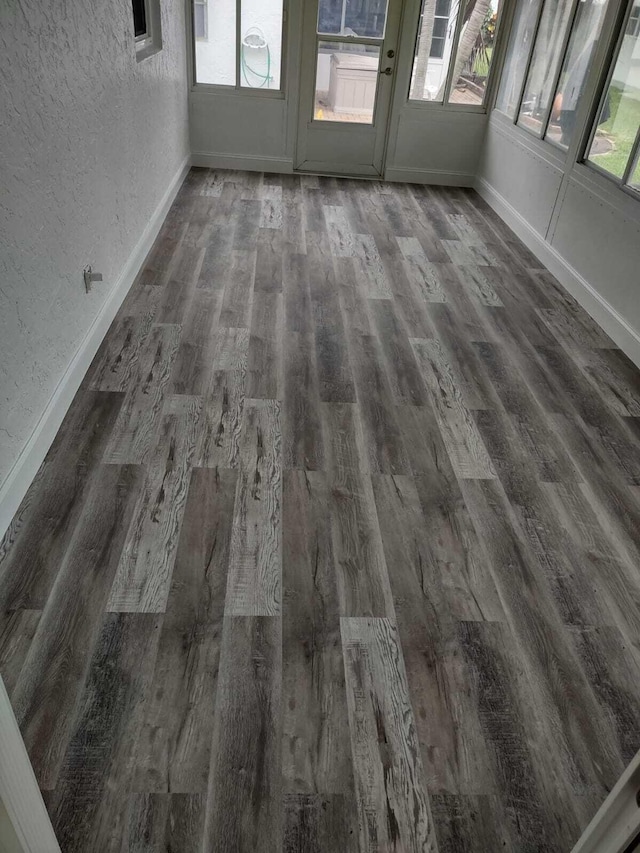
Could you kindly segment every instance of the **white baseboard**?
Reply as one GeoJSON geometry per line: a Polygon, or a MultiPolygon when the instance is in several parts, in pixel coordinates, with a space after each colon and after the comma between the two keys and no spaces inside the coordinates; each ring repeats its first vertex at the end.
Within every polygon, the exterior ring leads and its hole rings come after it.
{"type": "Polygon", "coordinates": [[[451,172],[435,170],[411,169],[392,168],[385,169],[384,179],[387,181],[396,182],[451,186],[473,187],[475,184],[475,175],[459,172],[451,172]]]}
{"type": "Polygon", "coordinates": [[[190,155],[183,162],[171,181],[109,295],[63,375],[33,432],[5,480],[0,487],[0,538],[3,536],[46,455],[82,381],[98,349],[137,275],[156,238],[162,224],[191,166],[190,155]]]}
{"type": "Polygon", "coordinates": [[[6,817],[10,823],[9,830],[22,853],[60,853],[60,848],[58,844],[16,720],[2,679],[0,676],[0,799],[6,811],[6,817]]]}
{"type": "Polygon", "coordinates": [[[193,152],[191,162],[193,166],[217,169],[226,169],[288,174],[293,172],[293,160],[286,158],[264,158],[248,155],[235,155],[222,153],[193,152]]]}
{"type": "Polygon", "coordinates": [[[533,253],[636,365],[640,367],[640,335],[574,267],[529,224],[517,210],[483,178],[477,178],[475,184],[476,190],[533,253]]]}

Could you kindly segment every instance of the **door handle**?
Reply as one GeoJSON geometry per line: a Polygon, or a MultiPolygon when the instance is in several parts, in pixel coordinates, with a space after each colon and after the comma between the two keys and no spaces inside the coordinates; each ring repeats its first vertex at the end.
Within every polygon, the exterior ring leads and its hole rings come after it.
{"type": "Polygon", "coordinates": [[[380,73],[387,76],[391,76],[393,74],[393,70],[390,66],[386,68],[381,70],[380,73]]]}

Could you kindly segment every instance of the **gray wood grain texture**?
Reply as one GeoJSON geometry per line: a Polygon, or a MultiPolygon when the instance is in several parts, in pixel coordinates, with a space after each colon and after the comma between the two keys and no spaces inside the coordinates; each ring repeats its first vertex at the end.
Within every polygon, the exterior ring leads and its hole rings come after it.
{"type": "Polygon", "coordinates": [[[435,834],[429,806],[402,656],[396,630],[389,620],[382,618],[342,618],[341,627],[345,664],[345,672],[361,850],[383,851],[393,849],[436,851],[435,834]]]}
{"type": "Polygon", "coordinates": [[[240,454],[239,474],[236,491],[230,552],[225,614],[238,616],[273,616],[280,613],[281,604],[282,546],[282,460],[280,403],[269,400],[249,400],[245,407],[240,454]]]}
{"type": "Polygon", "coordinates": [[[640,743],[640,373],[473,190],[311,176],[191,169],[37,476],[0,545],[0,666],[63,850],[281,853],[425,853],[567,853],[640,743]]]}
{"type": "Polygon", "coordinates": [[[284,757],[283,773],[286,790],[296,794],[341,795],[346,799],[353,790],[348,731],[345,727],[346,699],[339,620],[340,608],[330,528],[327,479],[323,473],[293,470],[286,473],[284,487],[284,531],[283,673],[284,757]]]}
{"type": "Polygon", "coordinates": [[[195,454],[202,403],[201,398],[174,396],[167,401],[156,447],[148,465],[147,479],[133,514],[120,561],[108,602],[108,610],[118,612],[164,612],[169,591],[173,567],[188,490],[191,463],[195,454]]]}
{"type": "Polygon", "coordinates": [[[252,853],[257,849],[275,853],[282,848],[281,711],[282,677],[282,625],[280,616],[226,616],[224,622],[219,678],[215,712],[204,849],[223,853],[252,853]]]}
{"type": "Polygon", "coordinates": [[[188,497],[151,687],[151,692],[138,739],[133,784],[135,791],[156,793],[207,794],[213,719],[211,711],[215,702],[236,481],[237,471],[199,468],[192,471],[188,497]]]}
{"type": "Polygon", "coordinates": [[[125,538],[125,521],[132,511],[141,488],[141,472],[134,467],[100,466],[57,577],[12,695],[12,704],[26,744],[38,753],[38,760],[32,762],[40,787],[50,791],[55,785],[74,722],[80,693],[85,680],[100,621],[120,558],[125,538]]]}

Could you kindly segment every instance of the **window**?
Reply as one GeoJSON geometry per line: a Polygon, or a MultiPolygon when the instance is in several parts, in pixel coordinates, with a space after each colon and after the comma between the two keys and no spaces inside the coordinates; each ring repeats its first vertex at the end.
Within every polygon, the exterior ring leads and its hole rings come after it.
{"type": "Polygon", "coordinates": [[[441,59],[444,57],[445,46],[447,37],[450,12],[451,10],[451,0],[436,0],[435,12],[433,26],[433,33],[431,41],[430,58],[441,59]]]}
{"type": "Polygon", "coordinates": [[[145,38],[147,37],[147,15],[146,11],[145,0],[132,0],[134,25],[134,32],[136,39],[145,38]]]}
{"type": "Polygon", "coordinates": [[[205,0],[193,0],[193,21],[195,40],[195,77],[197,83],[234,87],[238,89],[279,90],[281,86],[281,62],[283,39],[283,0],[220,0],[210,3],[205,0]]]}
{"type": "Polygon", "coordinates": [[[137,62],[143,60],[153,55],[162,49],[161,24],[159,0],[132,0],[133,21],[136,55],[137,62]]]}
{"type": "Polygon", "coordinates": [[[512,27],[511,37],[507,49],[496,104],[496,108],[507,114],[511,119],[515,119],[520,100],[521,92],[527,68],[527,62],[534,36],[539,13],[541,0],[525,0],[516,5],[512,27]]]}
{"type": "Polygon", "coordinates": [[[467,3],[456,52],[452,78],[453,82],[448,99],[450,103],[461,103],[481,105],[483,103],[493,54],[499,7],[499,3],[492,0],[476,0],[467,3]]]}
{"type": "Polygon", "coordinates": [[[208,23],[207,8],[207,0],[194,0],[194,35],[197,40],[207,40],[207,27],[208,23]]]}
{"type": "Polygon", "coordinates": [[[598,113],[587,158],[588,163],[595,166],[621,185],[636,191],[640,190],[640,33],[636,24],[640,16],[640,0],[632,0],[631,6],[612,70],[598,113]]]}
{"type": "Polygon", "coordinates": [[[555,86],[555,80],[562,57],[563,44],[568,28],[573,4],[572,0],[545,0],[543,8],[525,87],[519,110],[518,124],[540,137],[544,134],[555,86]]]}
{"type": "Polygon", "coordinates": [[[516,9],[496,104],[496,108],[505,113],[521,127],[529,132],[566,150],[574,137],[577,113],[603,23],[608,0],[524,0],[516,9]]]}
{"type": "Polygon", "coordinates": [[[576,113],[582,92],[586,83],[597,41],[599,37],[604,16],[605,4],[600,0],[579,0],[569,42],[554,97],[545,137],[566,150],[572,141],[576,122],[576,113]]]}
{"type": "Polygon", "coordinates": [[[483,103],[492,60],[500,0],[423,0],[414,60],[410,94],[411,100],[428,100],[458,104],[479,105],[483,103]]]}

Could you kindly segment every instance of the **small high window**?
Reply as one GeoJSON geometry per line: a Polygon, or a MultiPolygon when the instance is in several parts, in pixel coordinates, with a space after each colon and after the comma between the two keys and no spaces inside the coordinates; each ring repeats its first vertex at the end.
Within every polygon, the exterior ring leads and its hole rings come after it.
{"type": "Polygon", "coordinates": [[[134,25],[134,32],[136,39],[146,38],[148,34],[147,27],[147,13],[145,0],[132,0],[134,25]]]}
{"type": "Polygon", "coordinates": [[[136,58],[139,62],[153,55],[162,49],[160,4],[160,0],[132,0],[133,22],[136,52],[136,58]]]}

